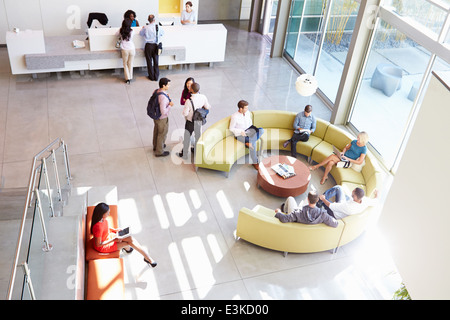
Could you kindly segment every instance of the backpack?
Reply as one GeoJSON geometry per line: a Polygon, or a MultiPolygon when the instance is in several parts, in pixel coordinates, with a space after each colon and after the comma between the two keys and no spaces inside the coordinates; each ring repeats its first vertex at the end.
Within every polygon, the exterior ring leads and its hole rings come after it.
{"type": "Polygon", "coordinates": [[[202,108],[194,109],[194,104],[191,98],[189,98],[189,101],[190,99],[193,110],[193,115],[192,120],[195,121],[202,121],[202,124],[203,126],[206,122],[206,118],[209,112],[209,110],[202,108]]]}
{"type": "Polygon", "coordinates": [[[159,102],[159,98],[158,98],[160,94],[164,94],[169,100],[170,102],[170,98],[163,92],[157,92],[158,89],[153,92],[153,93],[148,102],[147,109],[147,115],[153,119],[156,120],[160,118],[161,116],[161,112],[159,102]]]}

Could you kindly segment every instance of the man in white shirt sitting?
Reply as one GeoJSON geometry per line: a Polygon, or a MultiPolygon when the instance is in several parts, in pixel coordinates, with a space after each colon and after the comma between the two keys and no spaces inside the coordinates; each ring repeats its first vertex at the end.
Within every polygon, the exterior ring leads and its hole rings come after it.
{"type": "Polygon", "coordinates": [[[374,197],[373,199],[366,197],[363,189],[359,188],[355,188],[352,192],[351,198],[346,195],[342,186],[337,185],[325,191],[324,194],[319,196],[320,201],[317,204],[318,207],[324,207],[331,216],[337,219],[341,219],[347,216],[362,213],[367,207],[376,205],[378,202],[378,193],[376,189],[374,192],[374,197]],[[335,202],[329,201],[335,196],[335,202]]]}
{"type": "Polygon", "coordinates": [[[252,121],[251,114],[248,110],[248,102],[244,100],[240,100],[238,104],[238,111],[231,116],[229,128],[233,133],[236,139],[244,143],[247,148],[249,148],[251,160],[254,167],[258,169],[259,165],[259,161],[256,152],[256,141],[264,134],[264,129],[260,128],[252,127],[252,121]]]}
{"type": "Polygon", "coordinates": [[[211,107],[206,96],[199,93],[200,87],[199,83],[193,83],[190,88],[191,96],[186,102],[182,113],[186,120],[185,125],[185,131],[184,135],[183,148],[182,152],[178,153],[178,156],[184,159],[187,159],[188,152],[190,144],[190,139],[193,132],[195,136],[194,149],[197,142],[201,135],[202,120],[194,121],[193,118],[194,112],[196,109],[203,108],[209,110],[211,107]]]}

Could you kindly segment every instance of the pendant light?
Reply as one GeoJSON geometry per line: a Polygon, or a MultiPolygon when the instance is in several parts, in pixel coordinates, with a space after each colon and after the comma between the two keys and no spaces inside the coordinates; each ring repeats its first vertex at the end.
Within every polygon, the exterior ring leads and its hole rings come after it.
{"type": "MultiPolygon", "coordinates": [[[[301,95],[306,97],[311,96],[316,93],[318,86],[318,81],[314,75],[305,73],[305,74],[300,75],[297,79],[295,84],[297,93],[301,95]]],[[[316,34],[316,38],[314,42],[314,46],[312,51],[311,64],[312,64],[314,57],[317,44],[318,37],[323,20],[324,15],[326,6],[327,0],[323,0],[321,17],[319,21],[316,34]]],[[[312,65],[310,67],[311,70],[312,65]]]]}
{"type": "Polygon", "coordinates": [[[295,82],[296,90],[301,96],[309,96],[313,95],[316,91],[318,87],[318,83],[316,79],[313,75],[307,74],[302,74],[302,75],[298,77],[296,83],[295,82]]]}

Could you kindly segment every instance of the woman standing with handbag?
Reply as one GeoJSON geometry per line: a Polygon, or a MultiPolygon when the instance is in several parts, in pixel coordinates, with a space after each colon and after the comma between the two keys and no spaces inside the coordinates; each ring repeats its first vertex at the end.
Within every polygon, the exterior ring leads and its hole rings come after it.
{"type": "Polygon", "coordinates": [[[135,55],[135,46],[133,40],[133,29],[131,28],[132,20],[127,18],[123,20],[122,25],[118,33],[121,40],[122,40],[120,46],[123,61],[124,71],[125,83],[129,84],[133,77],[133,63],[135,55]]]}

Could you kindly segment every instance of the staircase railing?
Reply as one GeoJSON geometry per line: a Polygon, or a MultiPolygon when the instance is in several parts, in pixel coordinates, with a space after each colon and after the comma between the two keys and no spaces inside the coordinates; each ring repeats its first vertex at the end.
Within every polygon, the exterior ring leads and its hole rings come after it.
{"type": "Polygon", "coordinates": [[[21,298],[26,300],[25,293],[25,288],[28,288],[29,298],[33,300],[36,299],[35,291],[31,278],[31,272],[30,263],[33,259],[33,255],[42,255],[42,251],[46,252],[50,252],[53,247],[48,238],[46,227],[50,218],[63,215],[63,207],[71,188],[70,182],[71,176],[67,146],[60,137],[51,143],[41,151],[33,158],[25,203],[22,216],[14,259],[13,262],[10,281],[7,296],[8,301],[12,299],[13,291],[16,286],[21,285],[22,289],[21,298]],[[25,228],[30,210],[32,219],[29,242],[27,247],[22,246],[25,233],[25,228]],[[23,271],[23,280],[19,282],[17,275],[17,270],[21,267],[23,271]],[[36,246],[37,241],[42,241],[44,246],[36,246]],[[19,262],[20,255],[25,255],[23,262],[19,262]],[[42,232],[42,237],[39,237],[39,228],[42,232]],[[40,247],[43,250],[35,250],[40,247]]]}

